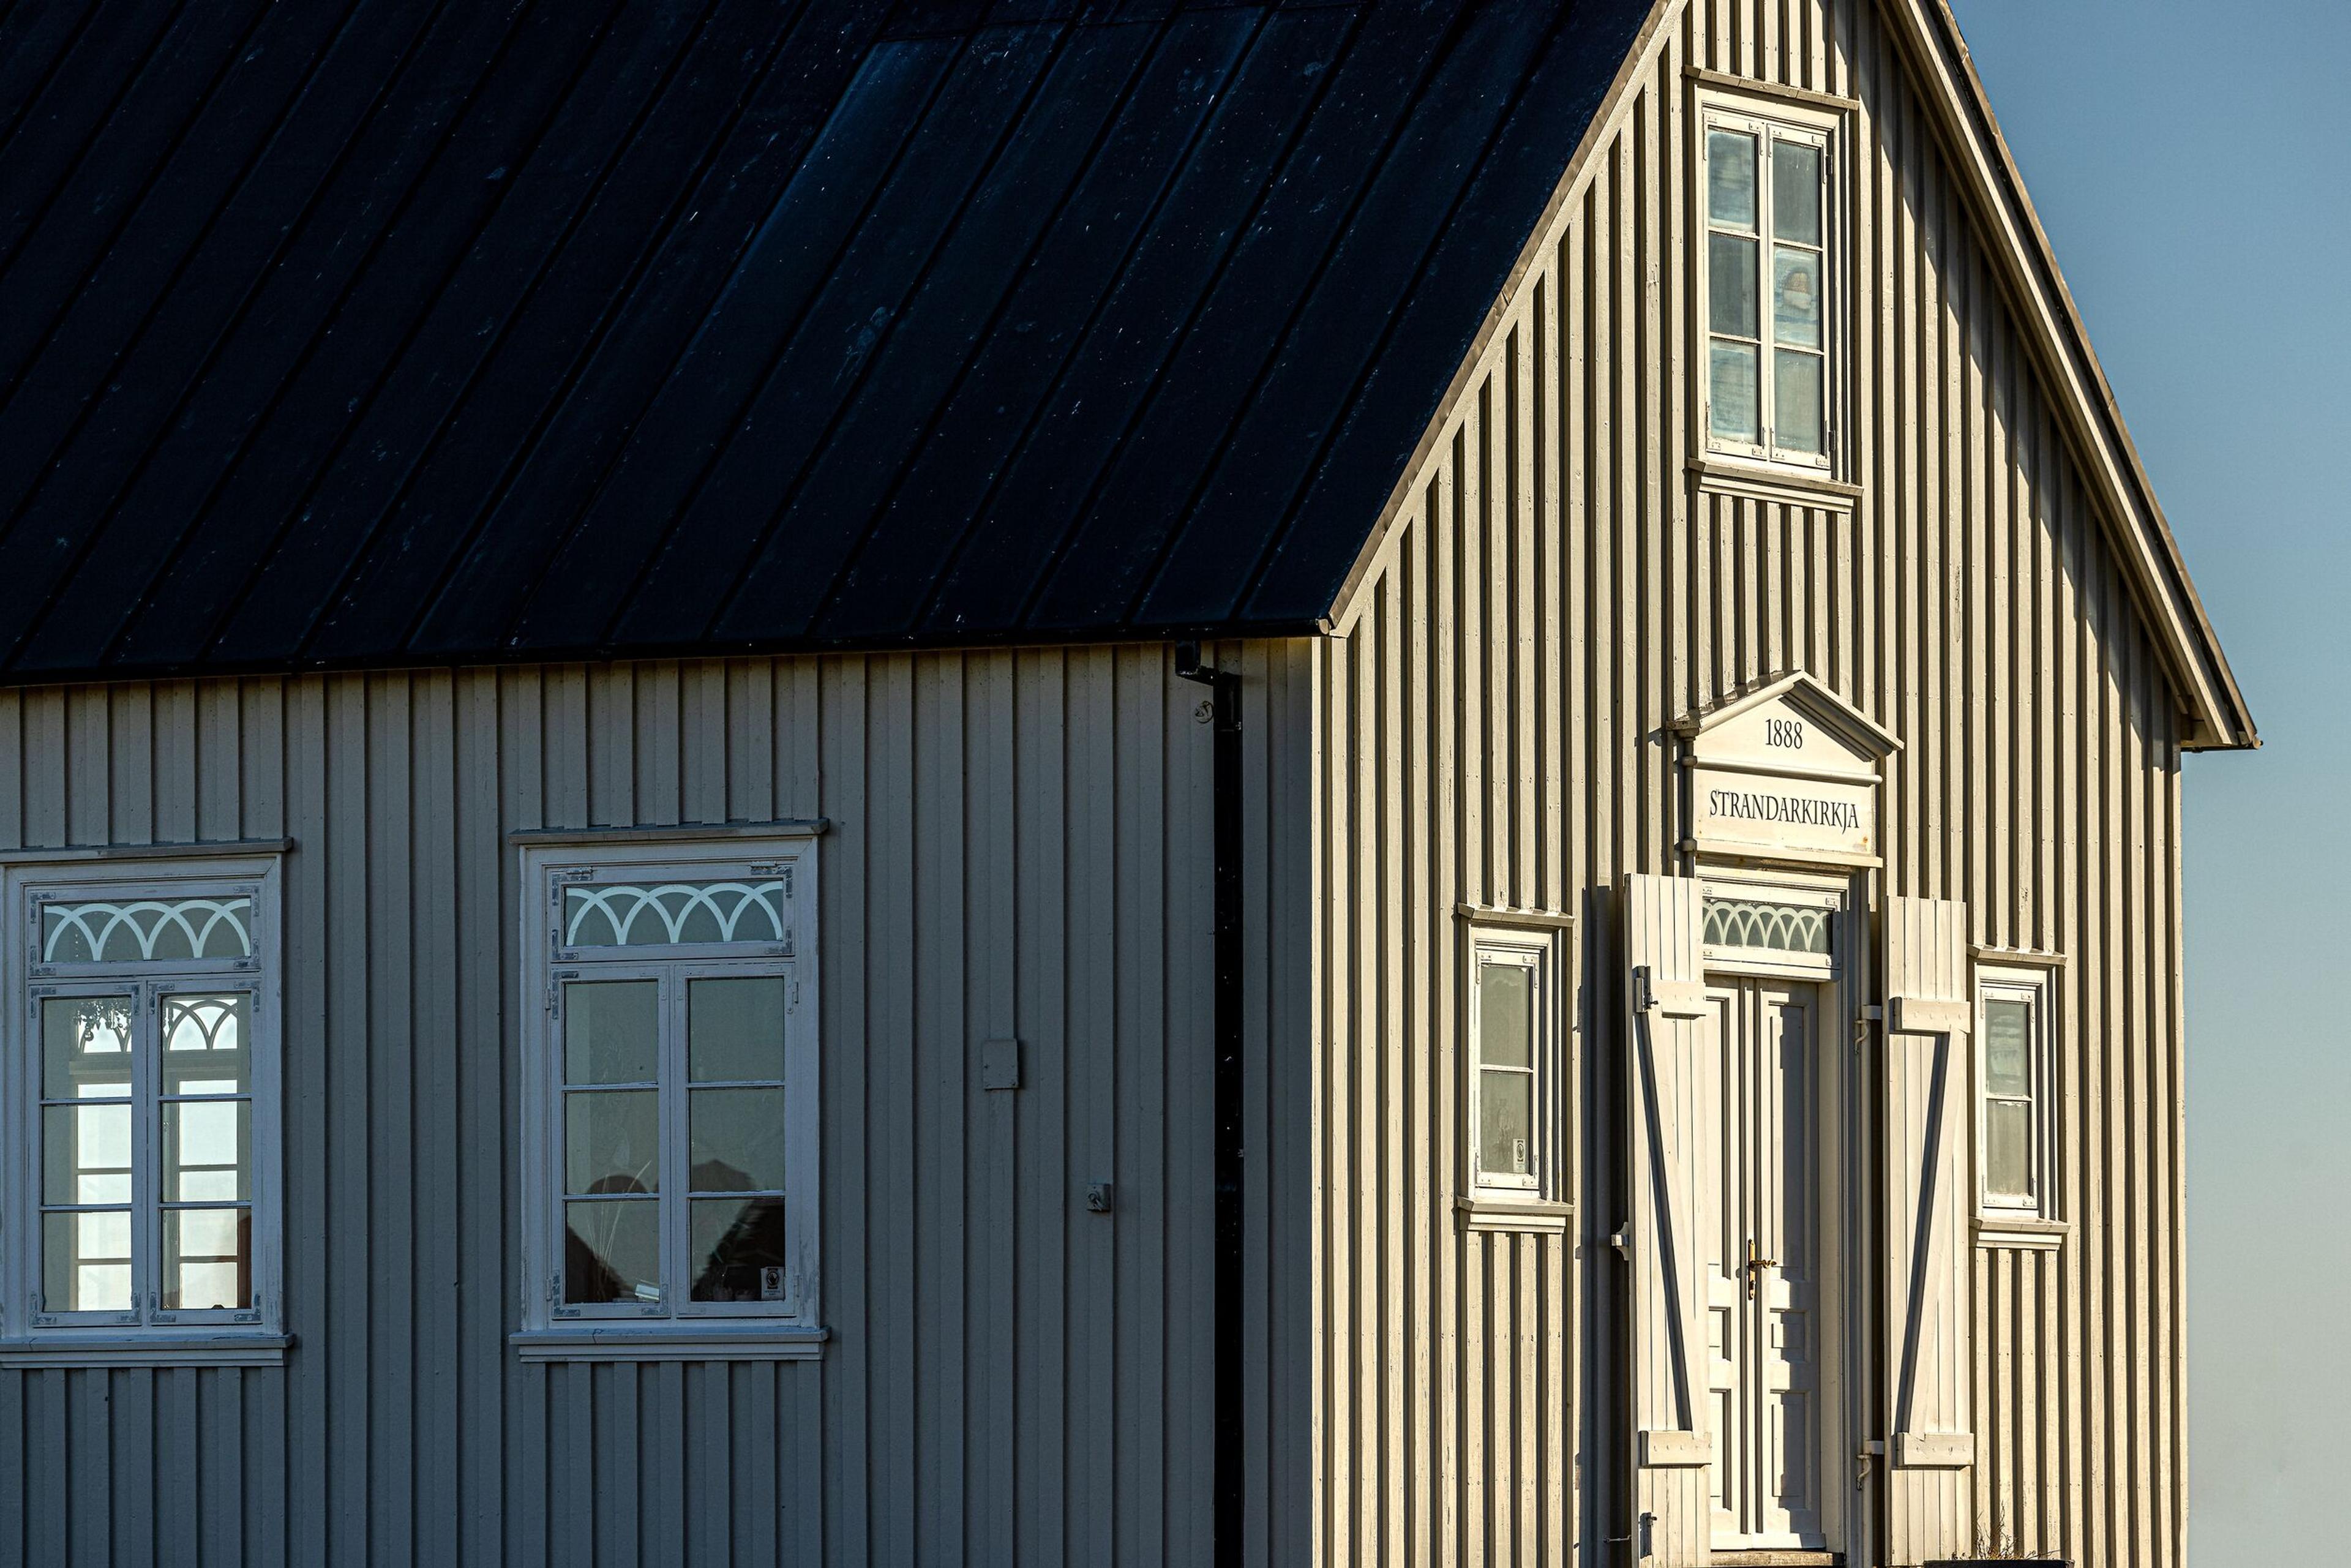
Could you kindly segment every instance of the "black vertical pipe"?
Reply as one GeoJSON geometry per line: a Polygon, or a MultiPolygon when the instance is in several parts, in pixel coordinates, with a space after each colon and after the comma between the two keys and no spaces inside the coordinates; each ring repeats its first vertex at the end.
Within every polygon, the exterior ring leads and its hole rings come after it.
{"type": "Polygon", "coordinates": [[[1213,1066],[1214,1208],[1213,1357],[1214,1414],[1212,1559],[1218,1568],[1241,1568],[1246,1491],[1242,1372],[1243,1291],[1243,948],[1240,677],[1201,664],[1198,645],[1185,643],[1176,649],[1176,674],[1211,690],[1213,850],[1213,1066]]]}

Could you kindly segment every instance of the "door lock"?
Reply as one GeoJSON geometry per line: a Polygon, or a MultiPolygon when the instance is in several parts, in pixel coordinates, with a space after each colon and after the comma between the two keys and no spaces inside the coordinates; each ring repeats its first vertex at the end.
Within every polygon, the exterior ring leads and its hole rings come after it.
{"type": "Polygon", "coordinates": [[[1780,1260],[1761,1256],[1760,1249],[1753,1239],[1750,1239],[1747,1245],[1748,1257],[1744,1268],[1747,1298],[1750,1301],[1757,1299],[1761,1273],[1763,1270],[1780,1267],[1780,1260]]]}

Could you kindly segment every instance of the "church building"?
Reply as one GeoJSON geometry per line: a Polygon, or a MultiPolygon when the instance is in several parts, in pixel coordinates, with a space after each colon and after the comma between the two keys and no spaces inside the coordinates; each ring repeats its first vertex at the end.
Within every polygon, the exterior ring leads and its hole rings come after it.
{"type": "Polygon", "coordinates": [[[1972,1561],[2180,1568],[2186,1534],[2181,785],[2187,752],[2256,747],[2258,736],[1942,0],[93,0],[0,7],[0,1563],[988,1565],[1027,1568],[1907,1568],[1972,1561]]]}

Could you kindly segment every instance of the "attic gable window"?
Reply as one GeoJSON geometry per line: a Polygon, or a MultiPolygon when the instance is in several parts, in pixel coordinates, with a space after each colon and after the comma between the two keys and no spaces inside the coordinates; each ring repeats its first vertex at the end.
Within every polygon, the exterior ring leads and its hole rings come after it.
{"type": "Polygon", "coordinates": [[[1704,112],[1705,243],[1700,264],[1707,348],[1705,425],[1709,451],[1821,471],[1831,468],[1834,447],[1833,400],[1836,369],[1832,315],[1834,238],[1829,200],[1833,134],[1830,129],[1758,116],[1718,103],[1704,112]]]}

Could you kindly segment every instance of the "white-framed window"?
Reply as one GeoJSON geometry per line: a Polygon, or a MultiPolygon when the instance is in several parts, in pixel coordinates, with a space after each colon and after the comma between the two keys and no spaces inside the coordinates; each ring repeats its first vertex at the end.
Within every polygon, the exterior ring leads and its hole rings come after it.
{"type": "Polygon", "coordinates": [[[1552,1104],[1561,1059],[1561,1004],[1556,941],[1545,932],[1476,929],[1471,932],[1468,1019],[1468,1136],[1470,1193],[1520,1201],[1551,1196],[1557,1132],[1552,1104]]]}
{"type": "Polygon", "coordinates": [[[1708,451],[1823,473],[1834,468],[1839,344],[1836,340],[1839,234],[1832,194],[1837,120],[1775,106],[1769,111],[1710,95],[1701,100],[1699,205],[1703,236],[1698,256],[1705,361],[1703,426],[1708,451]]]}
{"type": "Polygon", "coordinates": [[[271,859],[11,866],[5,894],[22,937],[9,956],[15,1005],[6,1040],[8,1202],[3,1318],[7,1356],[48,1361],[273,1361],[282,1356],[282,1213],[278,868],[271,859]]]}
{"type": "Polygon", "coordinates": [[[528,1357],[552,1359],[641,1355],[770,1356],[813,1354],[823,1335],[818,1321],[818,1035],[813,933],[816,863],[810,841],[726,841],[524,848],[524,1227],[528,1287],[519,1343],[528,1357]]]}
{"type": "Polygon", "coordinates": [[[2047,976],[2039,973],[1986,968],[1979,972],[1977,982],[1977,1070],[1979,1207],[1984,1218],[2056,1220],[2054,1053],[2047,976]]]}

